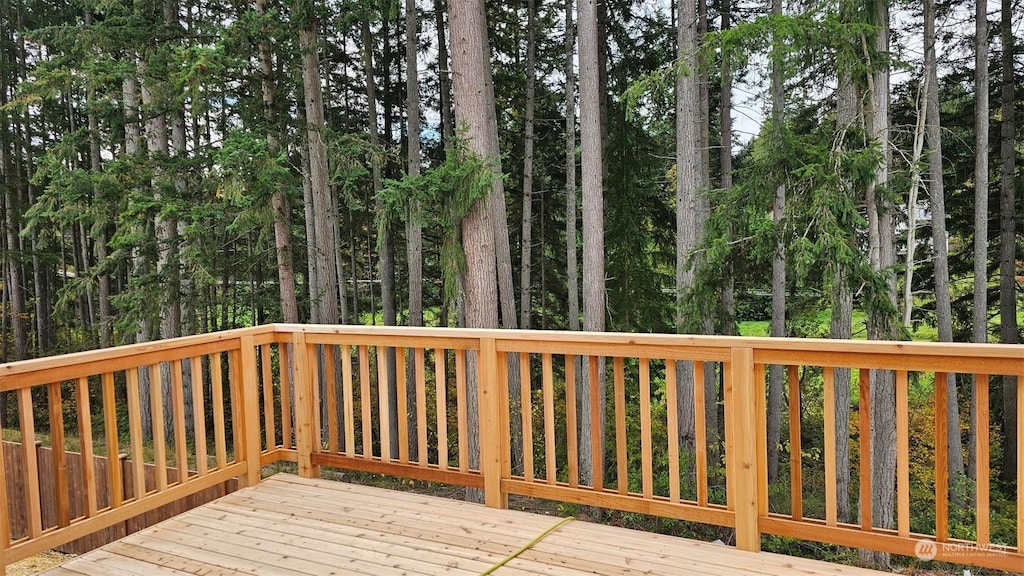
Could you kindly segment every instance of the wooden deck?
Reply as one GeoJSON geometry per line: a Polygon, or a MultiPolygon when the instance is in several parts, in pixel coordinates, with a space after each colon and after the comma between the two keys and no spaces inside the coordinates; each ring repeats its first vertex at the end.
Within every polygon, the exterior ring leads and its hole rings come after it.
{"type": "MultiPolygon", "coordinates": [[[[310,480],[280,473],[252,488],[246,488],[77,558],[45,573],[52,576],[95,575],[128,576],[261,574],[266,575],[306,574],[318,576],[332,574],[482,574],[558,524],[559,518],[517,511],[492,509],[466,502],[324,480],[310,480]]],[[[572,520],[558,527],[493,573],[501,575],[646,574],[756,575],[811,574],[878,575],[875,571],[767,553],[744,552],[735,548],[572,520]]]]}

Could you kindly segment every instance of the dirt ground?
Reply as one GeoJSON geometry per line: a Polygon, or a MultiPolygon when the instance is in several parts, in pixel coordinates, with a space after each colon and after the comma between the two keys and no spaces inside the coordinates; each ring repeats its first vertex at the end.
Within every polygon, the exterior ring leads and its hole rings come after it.
{"type": "Polygon", "coordinates": [[[7,576],[29,576],[37,574],[54,567],[70,559],[74,556],[57,552],[49,551],[17,562],[8,566],[6,572],[7,576]]]}

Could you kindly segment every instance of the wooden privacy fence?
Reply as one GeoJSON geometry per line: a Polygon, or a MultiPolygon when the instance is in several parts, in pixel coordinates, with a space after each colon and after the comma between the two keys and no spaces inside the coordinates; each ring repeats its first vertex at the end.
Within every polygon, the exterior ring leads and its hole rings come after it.
{"type": "MultiPolygon", "coordinates": [[[[55,547],[59,551],[71,554],[82,554],[218,498],[237,489],[237,480],[231,478],[223,484],[209,488],[86,536],[55,547]]],[[[5,479],[8,498],[8,518],[10,536],[16,540],[29,535],[29,517],[24,484],[20,481],[24,474],[24,452],[20,443],[4,441],[3,452],[7,474],[5,479]]],[[[54,460],[53,449],[36,442],[36,451],[39,470],[39,491],[41,498],[41,523],[45,530],[59,525],[56,499],[46,497],[57,490],[53,464],[54,460]]],[[[83,484],[71,482],[68,487],[68,501],[71,517],[84,515],[88,498],[83,484]]],[[[122,500],[133,499],[135,467],[124,453],[116,461],[124,480],[122,500]]],[[[65,452],[66,473],[69,478],[81,478],[84,471],[82,454],[74,452],[65,452]]],[[[109,485],[109,459],[104,456],[93,456],[94,473],[99,485],[109,485]]],[[[156,486],[156,465],[147,463],[144,468],[147,488],[156,486]]],[[[98,507],[103,508],[110,506],[110,494],[106,490],[96,493],[98,507]]],[[[178,469],[166,468],[168,483],[178,482],[178,469]]]]}
{"type": "MultiPolygon", "coordinates": [[[[977,443],[971,451],[977,473],[966,496],[946,490],[949,469],[947,381],[957,373],[985,383],[992,377],[1015,377],[1018,396],[1024,394],[1024,346],[1009,346],[517,331],[273,325],[0,366],[0,393],[16,405],[24,465],[15,471],[11,455],[0,462],[22,491],[0,482],[0,503],[23,500],[27,536],[11,528],[16,505],[0,506],[2,565],[100,530],[237,478],[241,488],[258,482],[260,467],[280,460],[296,462],[301,476],[318,476],[322,466],[403,476],[481,489],[487,506],[504,507],[511,493],[733,527],[739,548],[758,551],[762,535],[771,534],[911,555],[924,543],[937,559],[1010,570],[1024,566],[1024,426],[1017,429],[1017,470],[1005,470],[1011,498],[992,501],[990,473],[992,439],[987,386],[978,386],[977,443]],[[781,373],[785,399],[774,397],[783,414],[779,439],[768,439],[768,373],[781,373]],[[105,442],[108,453],[127,453],[131,463],[101,475],[92,453],[92,440],[105,442]],[[37,481],[43,468],[54,470],[53,526],[37,481]],[[69,431],[82,440],[82,470],[73,472],[64,440],[69,431]],[[39,432],[53,449],[50,464],[28,449],[39,432]],[[768,485],[770,444],[781,453],[775,483],[768,485]],[[893,461],[891,479],[872,471],[872,459],[893,461]],[[74,503],[67,486],[74,482],[84,486],[84,506],[74,503]],[[892,439],[859,433],[891,422],[892,439]],[[872,504],[874,495],[893,506],[891,517],[872,504]],[[169,473],[181,462],[191,463],[185,478],[169,473]],[[848,489],[840,488],[843,467],[852,471],[848,489]]],[[[1024,402],[1011,407],[1024,422],[1024,402]]]]}

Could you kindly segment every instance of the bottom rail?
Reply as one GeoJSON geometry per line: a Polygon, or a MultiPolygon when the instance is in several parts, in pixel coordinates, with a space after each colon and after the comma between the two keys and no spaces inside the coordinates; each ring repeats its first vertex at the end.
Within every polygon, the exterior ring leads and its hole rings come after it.
{"type": "Polygon", "coordinates": [[[75,521],[68,527],[46,531],[38,538],[17,541],[4,551],[3,562],[9,564],[77,539],[188,496],[229,480],[244,473],[246,467],[244,463],[236,463],[219,470],[170,488],[166,490],[100,513],[95,516],[75,521]]]}
{"type": "Polygon", "coordinates": [[[1024,566],[1024,554],[1005,547],[992,545],[983,546],[970,541],[954,541],[936,542],[932,536],[913,534],[909,537],[901,537],[895,531],[876,528],[865,530],[859,525],[826,526],[823,522],[808,520],[797,521],[792,519],[770,516],[759,518],[759,525],[762,533],[851,547],[862,548],[914,557],[924,560],[943,561],[1008,571],[1019,572],[1024,566]]]}

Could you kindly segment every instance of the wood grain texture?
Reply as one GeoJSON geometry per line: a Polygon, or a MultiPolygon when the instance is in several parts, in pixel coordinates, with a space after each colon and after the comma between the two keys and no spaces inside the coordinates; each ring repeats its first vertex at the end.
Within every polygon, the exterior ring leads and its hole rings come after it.
{"type": "MultiPolygon", "coordinates": [[[[324,480],[312,480],[279,474],[252,488],[239,491],[85,555],[45,574],[50,576],[77,575],[142,576],[265,574],[275,576],[291,574],[314,576],[332,573],[378,575],[405,574],[470,575],[481,574],[554,526],[560,519],[518,511],[486,508],[477,504],[324,480]]],[[[766,553],[755,554],[724,546],[578,521],[561,525],[515,557],[497,572],[514,576],[652,575],[701,574],[719,576],[803,574],[807,576],[826,575],[873,576],[879,572],[766,553]]],[[[659,501],[653,508],[667,507],[686,515],[686,507],[659,501]]],[[[517,482],[550,493],[559,487],[517,482]]]]}

